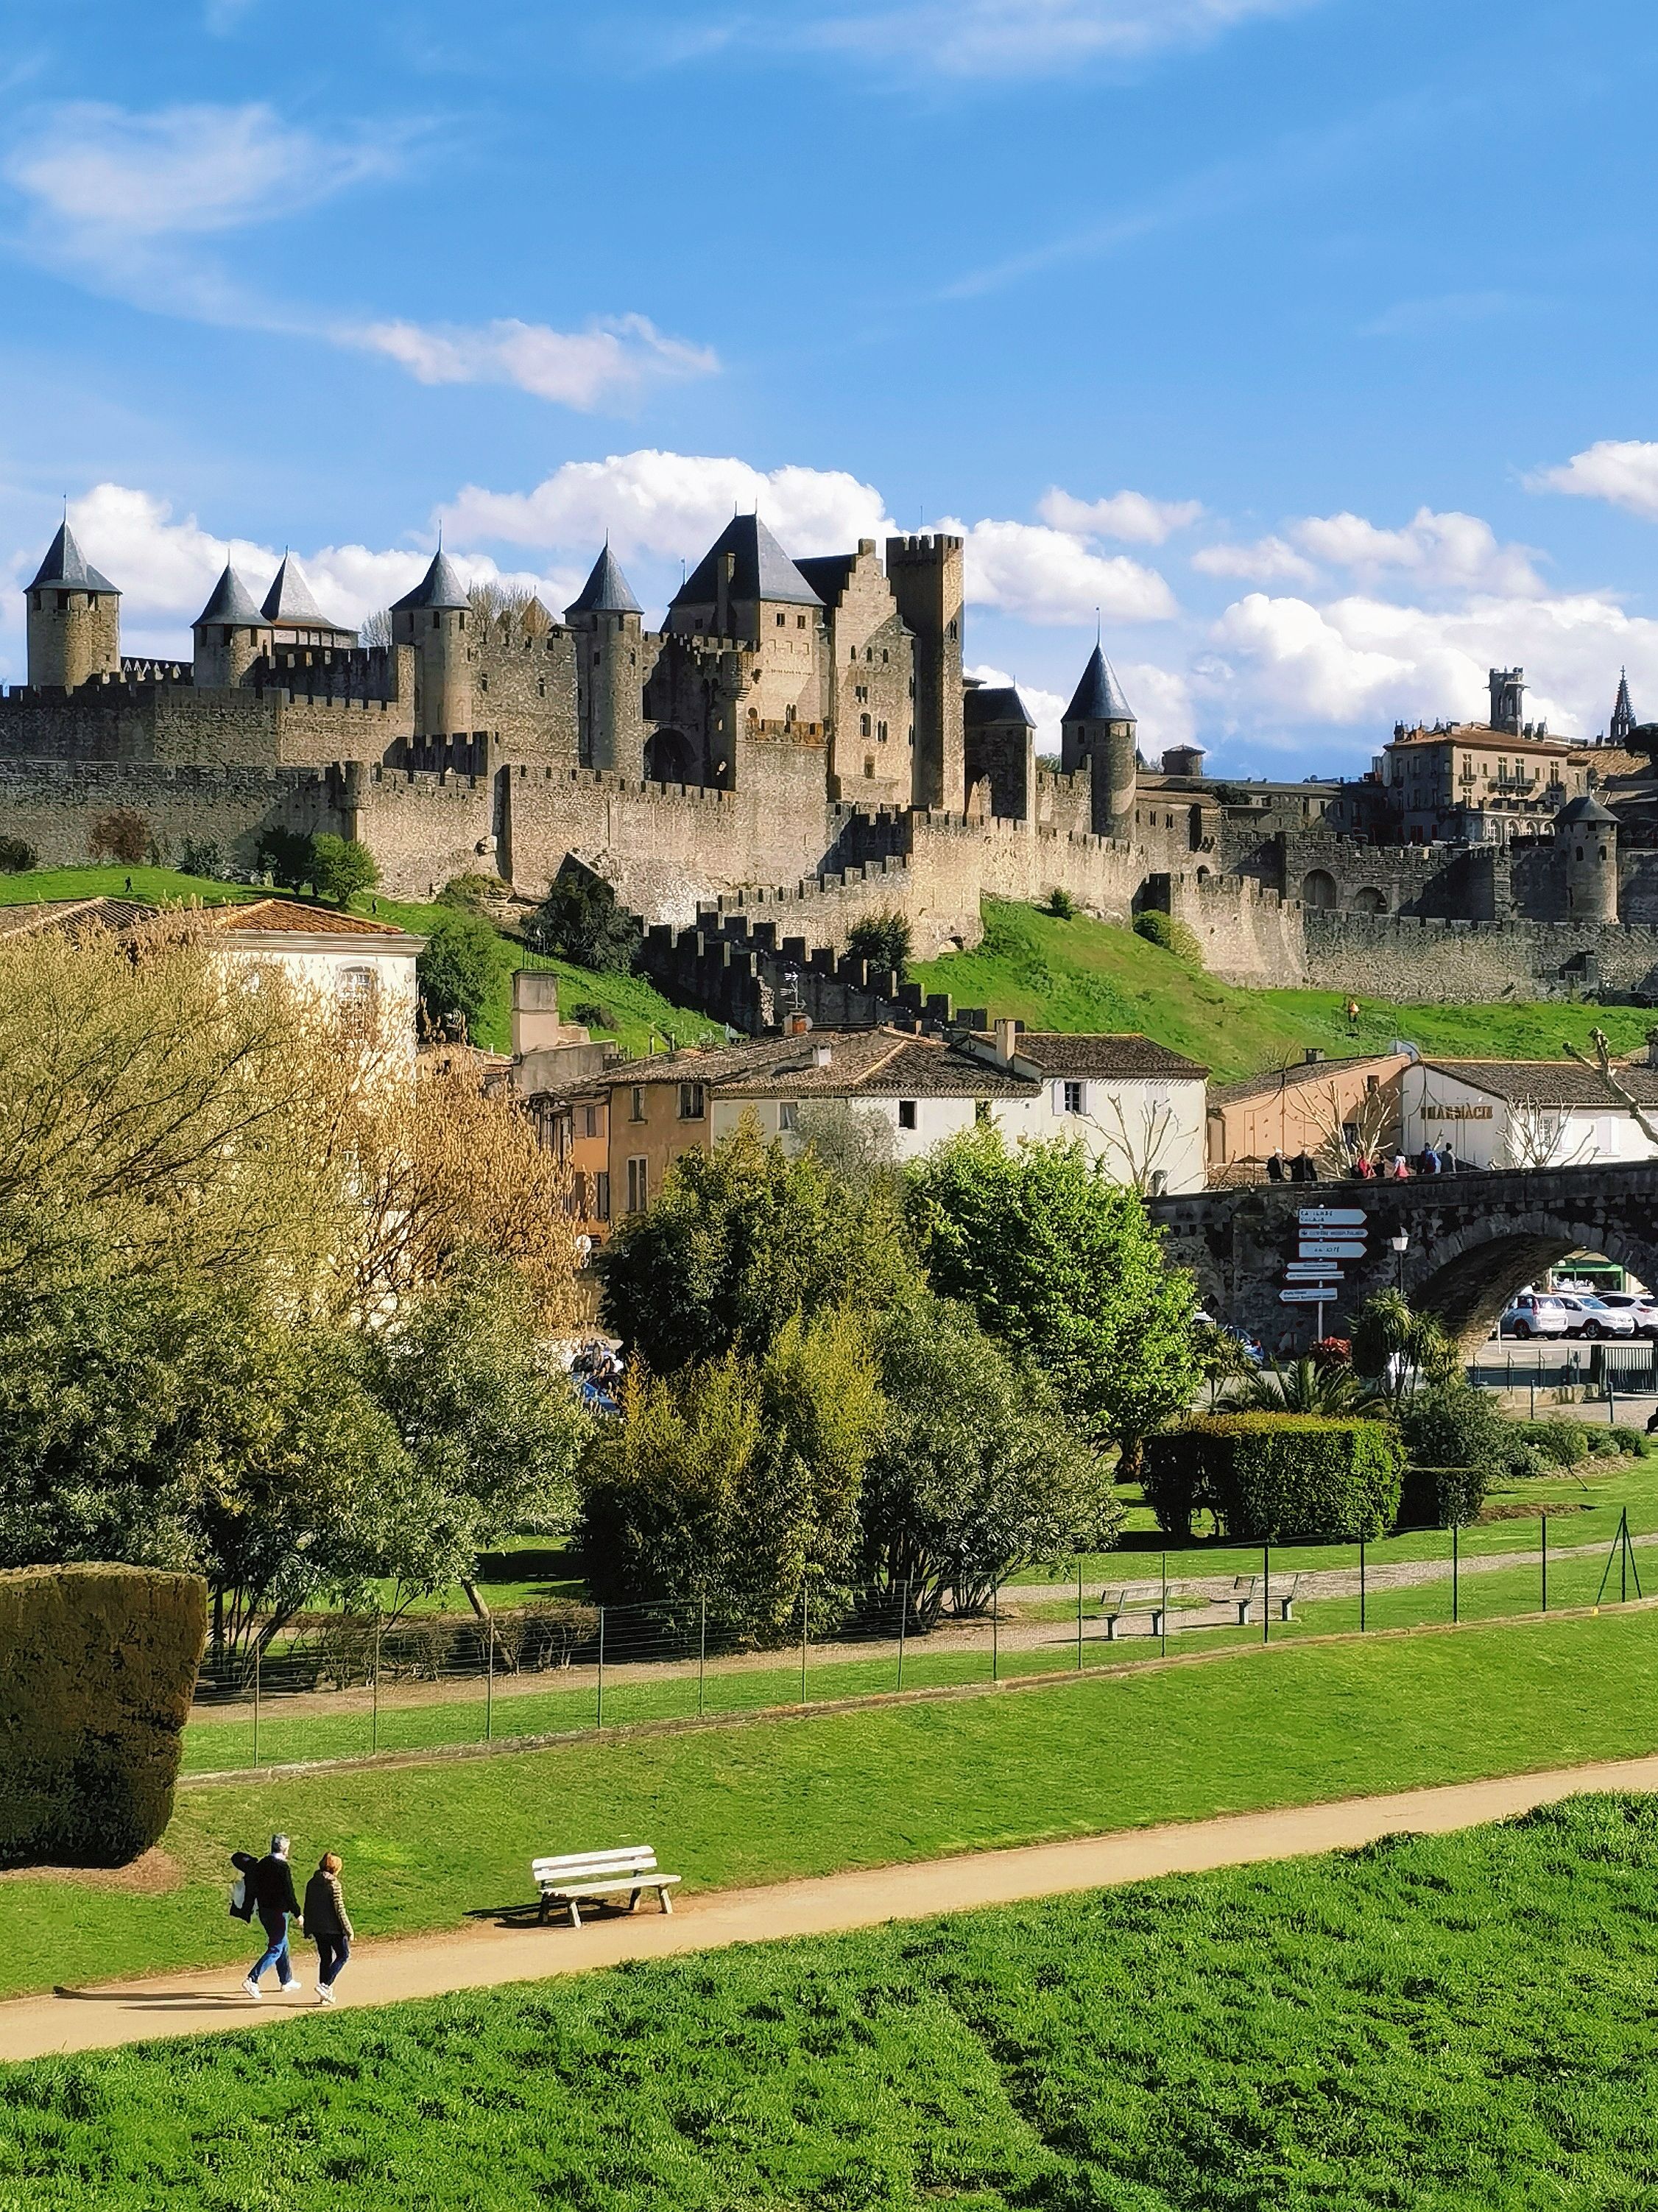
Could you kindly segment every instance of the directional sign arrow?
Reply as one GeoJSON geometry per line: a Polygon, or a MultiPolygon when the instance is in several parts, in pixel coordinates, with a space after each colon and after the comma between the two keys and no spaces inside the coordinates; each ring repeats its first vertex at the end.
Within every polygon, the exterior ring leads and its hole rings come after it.
{"type": "Polygon", "coordinates": [[[1303,1261],[1333,1261],[1361,1260],[1365,1257],[1366,1249],[1363,1242],[1341,1239],[1310,1238],[1304,1237],[1301,1239],[1299,1257],[1303,1261]]]}
{"type": "Polygon", "coordinates": [[[1297,1218],[1303,1227],[1334,1228],[1361,1228],[1368,1218],[1363,1210],[1314,1206],[1299,1209],[1297,1218]]]}
{"type": "Polygon", "coordinates": [[[1308,1303],[1325,1304],[1332,1302],[1332,1293],[1327,1287],[1299,1285],[1281,1291],[1279,1294],[1280,1302],[1295,1304],[1308,1303]]]}

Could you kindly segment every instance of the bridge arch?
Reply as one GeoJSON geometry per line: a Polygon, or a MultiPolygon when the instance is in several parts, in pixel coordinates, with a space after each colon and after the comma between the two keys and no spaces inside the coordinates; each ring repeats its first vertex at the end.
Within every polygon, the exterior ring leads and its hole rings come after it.
{"type": "Polygon", "coordinates": [[[1417,1309],[1436,1314],[1455,1340],[1470,1348],[1485,1340],[1515,1293],[1542,1280],[1548,1269],[1576,1250],[1600,1254],[1625,1267],[1649,1287],[1658,1278],[1658,1248],[1646,1237],[1609,1219],[1582,1220],[1541,1212],[1516,1218],[1497,1216],[1487,1224],[1470,1224],[1440,1235],[1406,1267],[1407,1294],[1417,1309]]]}

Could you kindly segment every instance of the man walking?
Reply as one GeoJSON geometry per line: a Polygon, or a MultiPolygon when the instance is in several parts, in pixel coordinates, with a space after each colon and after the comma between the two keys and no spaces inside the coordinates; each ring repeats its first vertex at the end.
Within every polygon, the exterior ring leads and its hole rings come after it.
{"type": "Polygon", "coordinates": [[[300,1911],[288,1857],[290,1844],[287,1835],[273,1834],[268,1856],[256,1862],[246,1853],[233,1854],[233,1863],[245,1875],[253,1910],[267,1938],[267,1948],[242,1984],[245,1993],[254,2001],[261,2000],[260,1978],[267,1968],[274,1966],[283,1992],[298,1992],[304,1985],[293,1970],[288,1947],[288,1923],[300,1911]]]}

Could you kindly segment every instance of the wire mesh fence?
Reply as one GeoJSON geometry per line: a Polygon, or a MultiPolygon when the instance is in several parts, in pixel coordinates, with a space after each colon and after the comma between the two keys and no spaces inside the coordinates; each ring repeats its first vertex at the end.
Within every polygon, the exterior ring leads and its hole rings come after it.
{"type": "Polygon", "coordinates": [[[905,1583],[808,1594],[780,1618],[739,1633],[701,1601],[600,1607],[576,1601],[480,1620],[332,1614],[303,1619],[266,1643],[208,1652],[185,1738],[185,1771],[201,1774],[568,1734],[1134,1665],[1174,1652],[1456,1624],[1634,1601],[1658,1585],[1658,1512],[1586,1507],[1527,1520],[1400,1532],[1370,1543],[1143,1548],[1072,1559],[992,1589],[960,1613],[905,1583]]]}

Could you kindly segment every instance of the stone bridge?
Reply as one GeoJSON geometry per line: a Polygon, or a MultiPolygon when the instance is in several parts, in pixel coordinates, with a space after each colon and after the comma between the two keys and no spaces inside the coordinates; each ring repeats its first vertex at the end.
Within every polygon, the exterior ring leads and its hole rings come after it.
{"type": "Polygon", "coordinates": [[[1300,1209],[1319,1207],[1363,1212],[1363,1230],[1329,1230],[1324,1235],[1364,1242],[1364,1257],[1332,1262],[1343,1279],[1325,1310],[1326,1333],[1346,1334],[1351,1315],[1370,1295],[1400,1282],[1400,1261],[1390,1242],[1402,1230],[1409,1240],[1402,1260],[1403,1287],[1412,1305],[1436,1313],[1469,1349],[1485,1339],[1511,1296],[1573,1251],[1599,1253],[1626,1267],[1649,1288],[1658,1287],[1658,1162],[1428,1176],[1400,1182],[1320,1182],[1212,1191],[1148,1200],[1151,1218],[1166,1231],[1168,1255],[1191,1270],[1209,1310],[1254,1333],[1272,1349],[1288,1325],[1304,1345],[1314,1334],[1317,1307],[1279,1299],[1303,1234],[1300,1209]]]}

